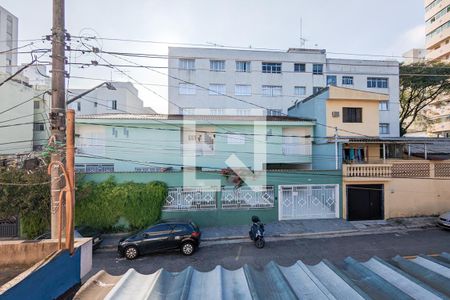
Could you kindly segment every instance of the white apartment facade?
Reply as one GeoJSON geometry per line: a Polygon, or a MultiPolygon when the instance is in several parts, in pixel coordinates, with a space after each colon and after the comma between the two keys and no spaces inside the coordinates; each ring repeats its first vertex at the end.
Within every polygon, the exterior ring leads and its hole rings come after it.
{"type": "Polygon", "coordinates": [[[382,136],[399,136],[399,65],[398,61],[345,59],[327,58],[326,50],[292,48],[287,51],[272,51],[202,48],[169,47],[169,114],[257,115],[285,115],[289,107],[329,85],[333,85],[381,93],[389,94],[389,101],[380,105],[380,121],[383,125],[382,136]]]}
{"type": "Polygon", "coordinates": [[[5,53],[0,54],[0,71],[6,73],[11,74],[17,65],[17,55],[16,51],[5,52],[7,51],[18,47],[18,18],[2,7],[0,5],[0,51],[5,53]]]}
{"type": "MultiPolygon", "coordinates": [[[[143,100],[139,98],[137,90],[131,82],[110,82],[114,89],[109,89],[105,86],[96,89],[79,99],[69,105],[69,107],[75,110],[76,115],[92,115],[114,113],[112,114],[124,113],[155,114],[155,111],[149,107],[144,107],[143,100]]],[[[86,91],[85,89],[70,89],[69,95],[69,99],[74,97],[86,91]]]]}
{"type": "Polygon", "coordinates": [[[424,0],[425,12],[425,23],[426,45],[427,53],[425,58],[429,61],[433,61],[450,62],[450,0],[424,0]]]}

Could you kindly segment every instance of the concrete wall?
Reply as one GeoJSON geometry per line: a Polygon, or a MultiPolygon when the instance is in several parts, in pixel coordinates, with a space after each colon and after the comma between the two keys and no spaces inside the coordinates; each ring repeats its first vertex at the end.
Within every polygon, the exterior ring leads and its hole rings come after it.
{"type": "Polygon", "coordinates": [[[356,178],[344,178],[343,187],[343,217],[347,219],[347,197],[346,193],[347,185],[362,184],[384,184],[384,219],[403,217],[428,216],[437,215],[445,212],[450,211],[450,185],[447,180],[431,179],[389,178],[382,179],[368,178],[358,179],[356,178]]]}
{"type": "MultiPolygon", "coordinates": [[[[191,219],[203,227],[226,225],[248,224],[251,216],[256,214],[265,222],[272,222],[278,220],[278,185],[285,185],[308,184],[337,184],[341,186],[341,171],[323,171],[305,171],[283,172],[267,172],[267,185],[274,186],[275,203],[273,208],[255,209],[221,209],[221,192],[216,193],[218,209],[193,211],[163,211],[162,218],[186,218],[191,219]]],[[[90,181],[101,182],[112,176],[119,182],[142,182],[144,183],[156,180],[165,182],[170,187],[179,187],[183,186],[183,176],[181,172],[176,172],[172,173],[126,173],[104,174],[86,174],[85,179],[90,181]]],[[[220,180],[223,186],[231,186],[232,184],[227,181],[224,176],[216,172],[197,172],[196,177],[200,179],[213,179],[220,180]]],[[[339,211],[342,212],[342,205],[339,211]]]]}
{"type": "Polygon", "coordinates": [[[53,252],[57,250],[57,243],[51,240],[33,241],[32,242],[26,241],[17,241],[4,241],[0,242],[0,267],[21,266],[26,266],[31,265],[39,261],[53,252]]]}

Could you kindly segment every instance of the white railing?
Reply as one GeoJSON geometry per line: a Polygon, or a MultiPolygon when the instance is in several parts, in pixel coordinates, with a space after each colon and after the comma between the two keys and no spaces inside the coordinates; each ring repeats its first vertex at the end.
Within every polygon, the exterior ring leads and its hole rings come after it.
{"type": "Polygon", "coordinates": [[[255,186],[251,188],[246,186],[244,187],[237,188],[231,187],[223,187],[221,193],[221,200],[223,209],[250,208],[270,208],[274,207],[274,186],[255,186]]]}
{"type": "Polygon", "coordinates": [[[343,164],[343,170],[344,176],[349,177],[392,177],[392,164],[365,164],[347,165],[343,164]]]}
{"type": "Polygon", "coordinates": [[[168,194],[165,200],[165,204],[163,206],[163,211],[196,210],[217,209],[216,191],[211,189],[201,188],[194,188],[178,187],[176,188],[168,188],[168,194]]]}

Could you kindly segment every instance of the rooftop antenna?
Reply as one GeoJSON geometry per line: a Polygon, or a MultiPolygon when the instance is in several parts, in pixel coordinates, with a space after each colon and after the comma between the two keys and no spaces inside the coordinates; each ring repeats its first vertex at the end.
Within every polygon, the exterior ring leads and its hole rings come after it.
{"type": "Polygon", "coordinates": [[[307,41],[304,37],[303,39],[303,33],[302,18],[300,18],[300,48],[305,48],[306,42],[307,41]]]}

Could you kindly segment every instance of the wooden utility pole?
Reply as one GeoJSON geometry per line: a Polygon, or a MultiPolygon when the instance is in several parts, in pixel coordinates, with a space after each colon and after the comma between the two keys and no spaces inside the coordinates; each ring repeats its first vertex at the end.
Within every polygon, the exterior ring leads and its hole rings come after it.
{"type": "MultiPolygon", "coordinates": [[[[59,150],[60,145],[64,144],[65,130],[65,27],[65,19],[64,0],[53,0],[53,17],[52,40],[52,99],[50,117],[52,139],[57,149],[51,156],[51,162],[61,161],[62,156],[59,150]]],[[[51,170],[51,237],[55,240],[58,236],[58,227],[60,226],[57,213],[59,205],[59,195],[61,191],[62,181],[59,175],[58,167],[55,163],[51,170]]]]}

